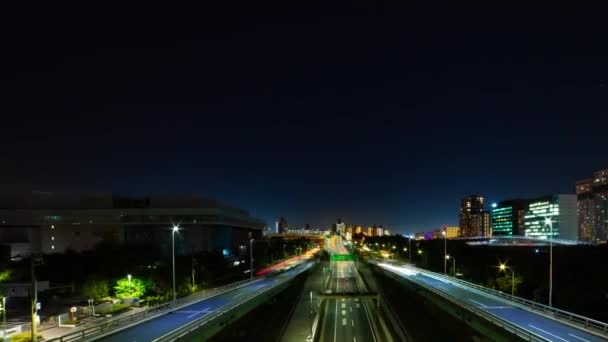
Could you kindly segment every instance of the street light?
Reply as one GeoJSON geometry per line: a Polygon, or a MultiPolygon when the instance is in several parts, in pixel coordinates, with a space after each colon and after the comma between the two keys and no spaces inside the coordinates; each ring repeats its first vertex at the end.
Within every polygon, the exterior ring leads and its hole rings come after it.
{"type": "Polygon", "coordinates": [[[456,277],[456,270],[455,266],[456,262],[455,258],[449,255],[446,255],[445,260],[446,258],[446,261],[450,259],[452,259],[453,263],[453,277],[456,277]]]}
{"type": "Polygon", "coordinates": [[[506,272],[507,268],[510,272],[511,271],[512,278],[511,295],[513,298],[514,294],[514,273],[512,268],[507,266],[505,265],[507,264],[501,264],[499,265],[499,269],[500,271],[504,271],[506,272]]]}
{"type": "Polygon", "coordinates": [[[127,275],[128,281],[128,287],[129,295],[131,295],[131,283],[132,275],[130,274],[127,275]]]}
{"type": "Polygon", "coordinates": [[[176,286],[175,267],[175,233],[177,233],[179,229],[179,225],[174,225],[172,231],[172,272],[173,292],[173,301],[176,301],[176,286]]]}
{"type": "Polygon", "coordinates": [[[553,271],[552,273],[553,265],[553,242],[552,244],[553,236],[553,226],[552,221],[550,217],[546,217],[545,220],[545,226],[548,225],[550,229],[549,239],[550,241],[550,253],[549,274],[549,295],[548,304],[551,308],[552,304],[553,281],[553,271]]]}
{"type": "Polygon", "coordinates": [[[447,262],[448,258],[447,253],[447,235],[445,230],[443,230],[442,233],[444,237],[444,275],[447,275],[447,262]]]}
{"type": "Polygon", "coordinates": [[[254,239],[252,237],[250,240],[250,279],[252,282],[253,278],[253,252],[252,254],[253,243],[254,239]]]}

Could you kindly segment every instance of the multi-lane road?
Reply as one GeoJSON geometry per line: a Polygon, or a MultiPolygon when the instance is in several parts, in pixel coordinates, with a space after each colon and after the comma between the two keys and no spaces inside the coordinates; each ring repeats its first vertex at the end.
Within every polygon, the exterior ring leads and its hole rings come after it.
{"type": "Polygon", "coordinates": [[[273,277],[264,279],[227,292],[189,305],[125,329],[116,333],[96,340],[99,341],[126,341],[131,342],[148,341],[152,341],[183,326],[188,323],[209,315],[221,309],[230,304],[243,299],[259,291],[276,286],[285,280],[292,278],[310,267],[313,263],[306,263],[299,267],[273,277]]]}
{"type": "Polygon", "coordinates": [[[547,340],[559,342],[595,342],[607,340],[569,324],[552,319],[542,314],[524,309],[504,299],[467,288],[461,284],[457,285],[442,277],[433,275],[422,270],[404,265],[388,264],[379,263],[378,266],[397,274],[405,278],[425,285],[466,302],[486,312],[498,317],[547,340]]]}
{"type": "MultiPolygon", "coordinates": [[[[373,331],[371,320],[374,318],[371,315],[369,306],[365,300],[356,298],[341,298],[339,299],[328,299],[325,306],[321,328],[320,341],[325,342],[348,341],[358,342],[367,341],[376,341],[373,331]]],[[[327,289],[333,293],[365,291],[364,285],[359,283],[356,276],[357,270],[353,261],[333,261],[331,264],[331,278],[327,289]]],[[[340,238],[332,240],[328,245],[328,252],[336,254],[349,254],[342,244],[340,238]]]]}

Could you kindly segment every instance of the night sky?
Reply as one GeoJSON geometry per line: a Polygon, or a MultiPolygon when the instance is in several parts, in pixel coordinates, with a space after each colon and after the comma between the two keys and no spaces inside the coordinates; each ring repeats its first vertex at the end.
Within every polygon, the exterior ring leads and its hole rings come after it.
{"type": "Polygon", "coordinates": [[[109,191],[126,194],[171,193],[199,194],[242,207],[272,224],[281,215],[293,226],[330,224],[339,217],[348,223],[381,224],[398,232],[420,231],[458,223],[459,198],[477,192],[491,200],[574,192],[574,182],[608,166],[608,14],[598,9],[482,6],[477,8],[448,6],[437,3],[373,5],[368,2],[260,7],[225,1],[226,7],[163,7],[122,8],[57,6],[55,2],[37,7],[11,9],[4,12],[3,56],[0,184],[21,185],[38,190],[109,191]]]}

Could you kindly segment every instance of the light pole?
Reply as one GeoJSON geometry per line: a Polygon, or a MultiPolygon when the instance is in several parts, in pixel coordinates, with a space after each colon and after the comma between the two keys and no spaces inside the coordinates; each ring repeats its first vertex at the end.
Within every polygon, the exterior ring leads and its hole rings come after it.
{"type": "Polygon", "coordinates": [[[456,277],[456,271],[455,266],[456,262],[455,258],[449,255],[446,255],[445,260],[446,258],[446,262],[448,259],[452,259],[453,263],[453,277],[456,277]]]}
{"type": "Polygon", "coordinates": [[[253,243],[254,239],[252,237],[250,240],[250,279],[252,282],[253,278],[253,243]]]}
{"type": "Polygon", "coordinates": [[[510,272],[511,271],[512,278],[511,291],[511,296],[514,297],[514,273],[513,269],[509,267],[504,264],[500,264],[499,267],[500,271],[504,271],[506,272],[507,268],[510,272]]]}
{"type": "Polygon", "coordinates": [[[172,273],[173,293],[173,301],[176,301],[176,286],[175,267],[175,233],[179,231],[179,227],[178,225],[174,225],[172,231],[172,273]]]}
{"type": "Polygon", "coordinates": [[[447,262],[448,258],[447,251],[447,235],[445,230],[443,230],[442,233],[444,237],[444,275],[447,275],[447,262]]]}
{"type": "Polygon", "coordinates": [[[127,275],[128,281],[128,288],[129,294],[131,297],[131,283],[132,275],[130,274],[127,275]]]}
{"type": "Polygon", "coordinates": [[[411,246],[411,242],[413,235],[410,235],[409,238],[408,242],[409,244],[408,255],[410,264],[412,264],[412,258],[411,254],[412,250],[411,246]]]}
{"type": "Polygon", "coordinates": [[[549,274],[549,293],[548,304],[551,308],[552,304],[553,282],[553,244],[552,242],[553,238],[553,228],[552,221],[550,217],[546,217],[545,220],[545,225],[549,225],[550,231],[549,237],[550,243],[550,253],[549,274]]]}

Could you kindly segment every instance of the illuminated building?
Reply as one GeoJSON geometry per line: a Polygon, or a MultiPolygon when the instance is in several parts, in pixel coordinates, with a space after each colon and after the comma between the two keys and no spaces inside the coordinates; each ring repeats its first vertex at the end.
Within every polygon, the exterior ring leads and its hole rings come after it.
{"type": "Polygon", "coordinates": [[[492,204],[491,215],[492,236],[498,236],[525,235],[524,216],[527,209],[527,201],[517,199],[515,200],[508,200],[492,204]]]}
{"type": "Polygon", "coordinates": [[[366,235],[370,237],[373,236],[374,231],[373,227],[368,227],[367,229],[367,233],[366,235]]]}
{"type": "Polygon", "coordinates": [[[484,197],[477,195],[472,195],[461,200],[459,223],[460,225],[460,236],[464,237],[491,236],[491,222],[489,212],[484,209],[484,197]]]}
{"type": "Polygon", "coordinates": [[[356,226],[355,233],[360,234],[361,234],[363,229],[362,226],[356,226]]]}
{"type": "Polygon", "coordinates": [[[444,228],[443,226],[443,231],[447,232],[446,233],[446,237],[449,239],[458,237],[459,235],[460,228],[459,227],[455,227],[445,226],[444,228]]]}
{"type": "Polygon", "coordinates": [[[577,206],[578,234],[579,239],[585,241],[608,241],[608,169],[594,172],[592,178],[576,182],[577,206]]]}
{"type": "Polygon", "coordinates": [[[576,195],[554,195],[530,200],[524,218],[525,236],[547,239],[548,237],[576,240],[578,236],[577,231],[576,206],[576,195]]]}

